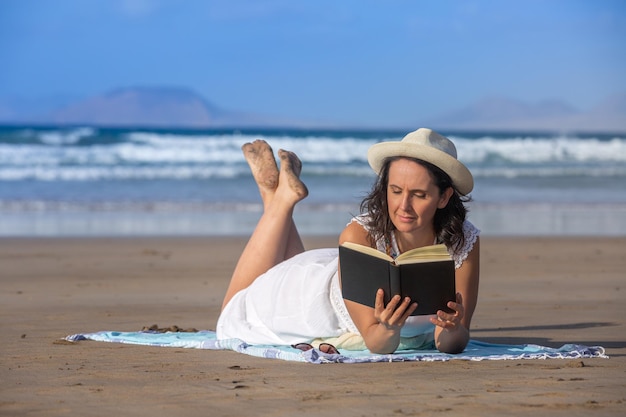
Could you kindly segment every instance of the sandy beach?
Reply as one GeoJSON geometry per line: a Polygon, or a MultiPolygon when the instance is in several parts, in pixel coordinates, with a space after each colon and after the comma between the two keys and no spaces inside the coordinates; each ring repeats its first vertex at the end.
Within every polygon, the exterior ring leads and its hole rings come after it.
{"type": "MultiPolygon", "coordinates": [[[[233,352],[135,346],[95,342],[63,343],[60,339],[70,334],[103,330],[135,331],[151,324],[213,330],[231,271],[246,240],[235,237],[213,238],[0,238],[0,309],[3,339],[0,370],[0,416],[231,416],[254,415],[368,416],[441,415],[491,416],[532,414],[556,416],[622,415],[626,402],[626,287],[626,238],[484,237],[482,241],[482,265],[479,304],[473,321],[472,338],[497,343],[534,343],[554,347],[569,343],[604,346],[610,359],[495,361],[472,362],[468,361],[313,365],[258,358],[233,352]]],[[[335,246],[335,237],[305,238],[307,248],[335,246]]]]}

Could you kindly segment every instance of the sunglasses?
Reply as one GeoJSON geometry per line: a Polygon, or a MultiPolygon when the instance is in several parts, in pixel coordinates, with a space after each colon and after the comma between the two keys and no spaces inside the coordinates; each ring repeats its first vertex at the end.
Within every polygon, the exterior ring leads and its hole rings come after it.
{"type": "MultiPolygon", "coordinates": [[[[323,353],[330,354],[339,354],[339,351],[332,344],[326,343],[320,343],[318,350],[323,353]]],[[[311,344],[307,343],[298,343],[290,346],[293,348],[298,349],[302,351],[308,351],[315,348],[311,344]]]]}

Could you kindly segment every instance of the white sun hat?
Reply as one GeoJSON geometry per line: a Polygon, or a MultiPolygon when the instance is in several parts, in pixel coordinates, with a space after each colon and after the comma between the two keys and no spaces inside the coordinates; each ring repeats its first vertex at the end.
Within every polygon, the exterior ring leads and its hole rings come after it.
{"type": "Polygon", "coordinates": [[[454,186],[460,194],[467,195],[472,191],[474,183],[472,174],[465,165],[458,161],[456,147],[449,139],[428,128],[421,128],[406,135],[401,141],[385,142],[378,143],[370,147],[368,151],[368,162],[374,171],[379,174],[385,160],[390,157],[407,157],[419,159],[433,164],[448,174],[452,180],[454,186]]]}

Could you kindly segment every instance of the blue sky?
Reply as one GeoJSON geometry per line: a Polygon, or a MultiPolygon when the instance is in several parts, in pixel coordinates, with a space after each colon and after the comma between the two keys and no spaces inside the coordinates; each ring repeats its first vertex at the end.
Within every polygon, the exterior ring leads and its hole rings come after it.
{"type": "Polygon", "coordinates": [[[370,125],[393,126],[436,115],[494,95],[532,102],[558,98],[584,111],[612,94],[626,92],[626,0],[422,1],[319,0],[308,2],[292,0],[184,0],[1,0],[0,5],[0,97],[37,97],[63,95],[86,97],[124,86],[178,86],[192,89],[220,107],[299,119],[370,125]]]}

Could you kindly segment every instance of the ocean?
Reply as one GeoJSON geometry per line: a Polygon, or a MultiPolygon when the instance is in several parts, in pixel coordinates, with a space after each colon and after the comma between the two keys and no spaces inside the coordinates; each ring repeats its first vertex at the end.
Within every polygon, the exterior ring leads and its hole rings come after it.
{"type": "MultiPolygon", "coordinates": [[[[310,192],[309,197],[298,205],[294,217],[303,235],[336,235],[359,209],[360,201],[370,188],[375,176],[366,161],[367,148],[377,142],[401,139],[407,131],[386,130],[211,129],[205,130],[127,128],[0,126],[0,236],[68,236],[249,235],[262,209],[256,187],[240,149],[243,143],[264,138],[276,151],[280,148],[296,151],[303,163],[302,177],[310,192]]],[[[470,219],[486,235],[626,236],[626,134],[569,134],[452,132],[440,131],[456,143],[459,157],[475,175],[475,187],[470,204],[470,219]]]]}

